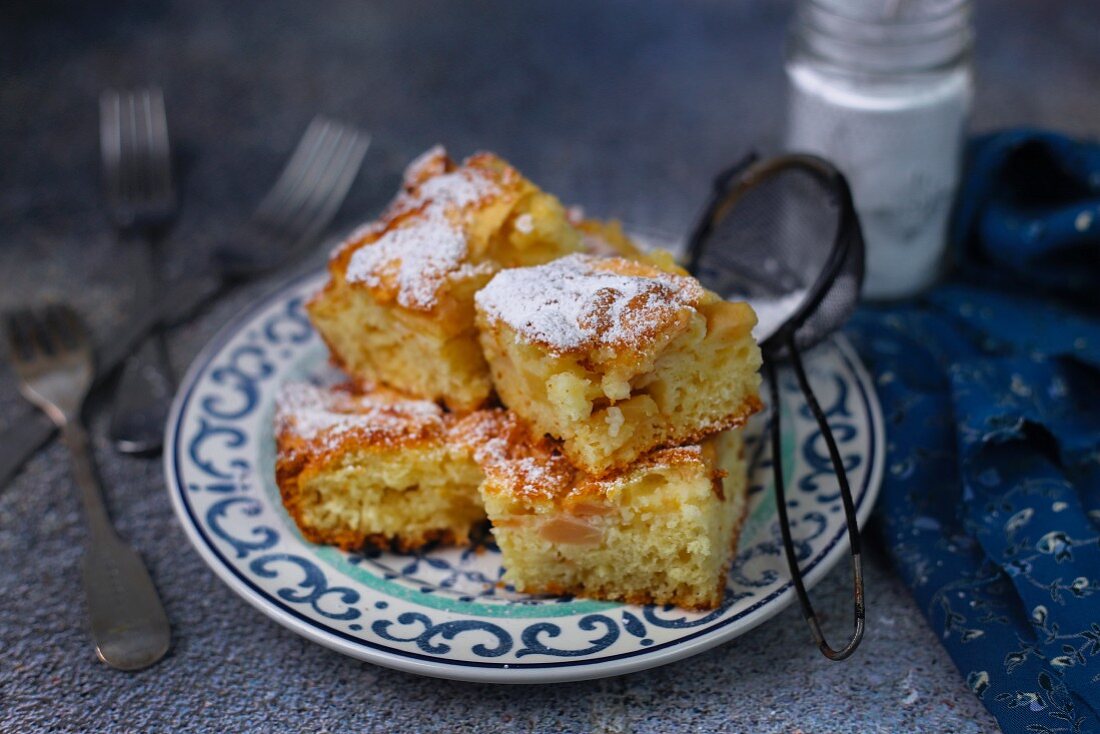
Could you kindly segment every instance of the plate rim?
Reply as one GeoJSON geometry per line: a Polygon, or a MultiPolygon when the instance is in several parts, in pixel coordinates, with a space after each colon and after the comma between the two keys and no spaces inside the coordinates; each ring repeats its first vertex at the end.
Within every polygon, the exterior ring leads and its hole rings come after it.
{"type": "MultiPolygon", "coordinates": [[[[249,305],[219,327],[192,360],[179,383],[167,420],[163,457],[166,486],[176,517],[191,545],[210,569],[249,605],[287,629],[329,649],[366,662],[419,675],[474,682],[525,684],[589,680],[644,670],[687,658],[740,636],[780,613],[796,600],[791,581],[757,602],[735,619],[667,643],[594,660],[577,660],[515,664],[460,660],[396,650],[361,639],[351,639],[346,633],[324,628],[279,604],[248,581],[228,562],[205,535],[184,499],[184,487],[178,479],[179,426],[185,404],[198,384],[199,376],[223,347],[259,313],[303,283],[323,276],[324,265],[293,274],[254,298],[249,305]]],[[[831,338],[854,377],[869,414],[872,466],[856,508],[860,529],[864,528],[881,487],[885,455],[885,438],[882,414],[874,384],[848,339],[840,332],[831,338]]],[[[846,528],[840,527],[817,564],[803,575],[807,590],[812,589],[847,553],[849,545],[846,528]]]]}

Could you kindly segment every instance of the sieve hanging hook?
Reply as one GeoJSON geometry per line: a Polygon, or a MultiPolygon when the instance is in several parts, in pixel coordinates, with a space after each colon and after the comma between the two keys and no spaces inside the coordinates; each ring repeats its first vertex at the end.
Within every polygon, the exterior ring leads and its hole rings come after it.
{"type": "Polygon", "coordinates": [[[803,294],[779,323],[760,339],[770,394],[769,429],[779,525],[793,587],[817,646],[827,658],[840,661],[850,656],[862,641],[865,624],[864,588],[858,521],[845,467],[831,428],[806,375],[801,353],[836,332],[856,307],[863,276],[864,243],[848,182],[831,163],[817,156],[793,153],[762,160],[754,152],[717,175],[710,198],[688,241],[688,269],[705,283],[718,281],[717,290],[726,296],[775,298],[803,294]],[[800,389],[824,439],[838,484],[847,526],[853,578],[854,618],[853,632],[844,646],[835,649],[827,642],[807,592],[797,558],[789,522],[781,458],[782,452],[777,364],[782,361],[790,362],[800,389]],[[823,242],[823,218],[836,225],[830,242],[823,242]]]}

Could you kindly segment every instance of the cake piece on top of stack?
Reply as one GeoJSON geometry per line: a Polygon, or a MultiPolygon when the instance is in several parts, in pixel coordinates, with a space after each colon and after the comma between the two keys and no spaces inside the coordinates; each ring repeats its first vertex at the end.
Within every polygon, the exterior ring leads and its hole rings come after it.
{"type": "Polygon", "coordinates": [[[561,440],[561,450],[572,465],[593,476],[624,468],[654,449],[696,442],[725,429],[741,426],[761,405],[758,395],[761,354],[751,334],[756,316],[747,304],[725,302],[678,268],[619,258],[574,254],[545,265],[501,271],[475,297],[481,342],[500,400],[539,433],[561,440]]]}

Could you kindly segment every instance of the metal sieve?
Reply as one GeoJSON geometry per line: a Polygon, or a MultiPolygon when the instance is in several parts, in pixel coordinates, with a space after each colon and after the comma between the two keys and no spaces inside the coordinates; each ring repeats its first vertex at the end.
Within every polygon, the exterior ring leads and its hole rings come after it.
{"type": "Polygon", "coordinates": [[[851,655],[862,640],[865,622],[864,593],[858,521],[848,479],[835,439],[807,377],[800,353],[818,344],[841,327],[857,306],[864,269],[864,243],[847,181],[830,162],[812,155],[790,154],[759,161],[755,153],[716,176],[711,196],[688,242],[688,269],[708,287],[728,298],[745,299],[758,311],[759,324],[755,333],[760,344],[770,396],[768,423],[773,458],[782,455],[777,365],[789,363],[826,444],[840,490],[851,549],[854,595],[854,631],[846,644],[838,649],[828,645],[806,590],[792,540],[781,461],[772,461],[779,524],[792,581],[804,616],[823,655],[839,661],[851,655]]]}

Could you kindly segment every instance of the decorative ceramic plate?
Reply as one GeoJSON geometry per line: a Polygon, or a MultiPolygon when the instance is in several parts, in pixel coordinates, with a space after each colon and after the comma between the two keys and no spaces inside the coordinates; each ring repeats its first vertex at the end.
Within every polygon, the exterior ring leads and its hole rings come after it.
{"type": "MultiPolygon", "coordinates": [[[[287,379],[322,378],[328,370],[326,350],[304,315],[303,302],[320,287],[324,276],[315,274],[290,282],[223,329],[198,357],[182,383],[169,422],[164,465],[176,514],[200,555],[231,588],[266,615],[307,638],[356,658],[411,672],[458,679],[512,683],[565,681],[615,675],[674,661],[728,641],[770,618],[794,600],[776,522],[768,443],[760,440],[765,421],[759,414],[748,426],[746,447],[751,463],[749,512],[721,608],[704,614],[671,607],[643,606],[521,594],[500,584],[500,554],[493,548],[437,548],[410,554],[383,552],[348,553],[306,542],[282,507],[274,480],[273,412],[276,389],[287,379]]],[[[789,477],[788,500],[800,560],[810,586],[846,555],[848,546],[843,514],[826,448],[816,425],[804,407],[792,374],[781,378],[784,475],[789,477]]],[[[848,343],[838,337],[807,355],[812,384],[826,412],[850,475],[859,517],[864,522],[877,494],[883,463],[883,426],[873,387],[848,343]]]]}

